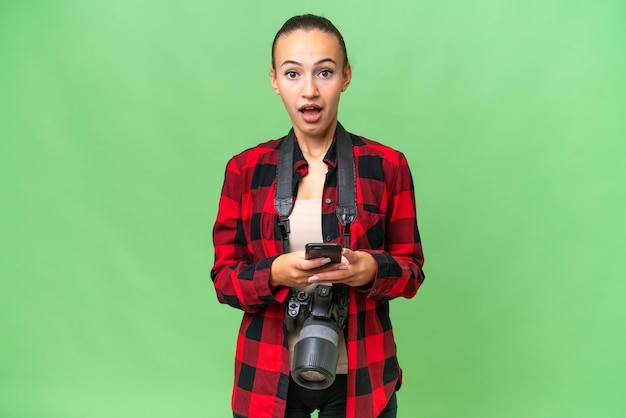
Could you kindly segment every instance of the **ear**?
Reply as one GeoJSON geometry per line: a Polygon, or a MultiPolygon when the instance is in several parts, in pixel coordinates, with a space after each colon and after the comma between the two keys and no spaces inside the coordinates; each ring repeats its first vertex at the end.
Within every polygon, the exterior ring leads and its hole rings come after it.
{"type": "Polygon", "coordinates": [[[343,77],[342,92],[346,91],[350,83],[352,75],[352,72],[350,64],[347,64],[343,70],[343,77]]]}
{"type": "Polygon", "coordinates": [[[275,93],[280,95],[280,90],[279,92],[276,74],[276,72],[274,68],[271,68],[270,75],[270,82],[272,87],[275,92],[275,93]]]}

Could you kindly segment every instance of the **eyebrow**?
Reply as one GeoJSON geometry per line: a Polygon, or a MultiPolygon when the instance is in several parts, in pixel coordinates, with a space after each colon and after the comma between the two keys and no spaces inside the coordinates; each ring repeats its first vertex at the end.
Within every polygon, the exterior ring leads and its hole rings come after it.
{"type": "MultiPolygon", "coordinates": [[[[336,61],[330,58],[325,58],[315,63],[315,65],[318,65],[329,62],[336,65],[336,61]]],[[[302,64],[296,61],[292,60],[286,60],[281,64],[281,68],[282,67],[289,64],[301,66],[302,64]]]]}

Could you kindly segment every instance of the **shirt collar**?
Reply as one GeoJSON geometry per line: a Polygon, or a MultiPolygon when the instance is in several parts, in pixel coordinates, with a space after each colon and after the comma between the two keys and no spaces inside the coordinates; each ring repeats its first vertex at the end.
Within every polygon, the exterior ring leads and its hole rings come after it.
{"type": "MultiPolygon", "coordinates": [[[[308,171],[308,163],[305,158],[300,148],[296,138],[294,137],[295,144],[294,151],[294,172],[298,172],[302,175],[305,175],[308,171]]],[[[329,166],[335,169],[337,165],[336,156],[337,158],[336,147],[336,136],[334,136],[331,144],[324,157],[323,161],[329,166]]]]}

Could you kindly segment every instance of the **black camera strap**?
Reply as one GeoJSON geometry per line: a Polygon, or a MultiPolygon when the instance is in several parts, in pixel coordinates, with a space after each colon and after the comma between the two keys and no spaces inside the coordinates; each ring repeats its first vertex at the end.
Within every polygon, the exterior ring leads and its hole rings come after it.
{"type": "MultiPolygon", "coordinates": [[[[344,228],[343,241],[343,247],[350,248],[350,227],[357,215],[355,168],[354,155],[351,138],[338,121],[336,130],[337,177],[338,193],[338,203],[336,209],[336,216],[344,228]]],[[[288,218],[292,210],[294,202],[293,191],[293,167],[294,133],[293,127],[286,138],[282,141],[279,152],[275,201],[274,205],[279,217],[279,225],[282,237],[284,253],[289,252],[289,239],[290,227],[288,218]]]]}

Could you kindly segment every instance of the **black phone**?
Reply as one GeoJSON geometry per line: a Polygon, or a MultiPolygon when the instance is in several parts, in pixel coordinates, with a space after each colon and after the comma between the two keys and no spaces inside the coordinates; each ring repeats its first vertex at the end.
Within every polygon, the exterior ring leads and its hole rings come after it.
{"type": "Polygon", "coordinates": [[[305,259],[312,259],[316,258],[327,257],[331,259],[331,263],[337,263],[341,262],[341,258],[343,246],[339,243],[307,243],[305,246],[305,259]]]}

